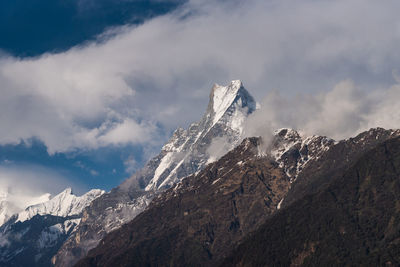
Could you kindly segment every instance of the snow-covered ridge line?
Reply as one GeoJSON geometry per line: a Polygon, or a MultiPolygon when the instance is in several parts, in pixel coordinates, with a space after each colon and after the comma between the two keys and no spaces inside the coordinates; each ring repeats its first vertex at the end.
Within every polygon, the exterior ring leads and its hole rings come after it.
{"type": "Polygon", "coordinates": [[[21,221],[22,222],[30,219],[36,215],[51,215],[65,217],[75,215],[79,215],[83,210],[87,206],[95,199],[106,192],[103,190],[97,189],[93,189],[81,196],[75,196],[72,192],[71,188],[68,188],[49,200],[45,202],[27,207],[24,211],[18,213],[17,221],[21,221]]]}

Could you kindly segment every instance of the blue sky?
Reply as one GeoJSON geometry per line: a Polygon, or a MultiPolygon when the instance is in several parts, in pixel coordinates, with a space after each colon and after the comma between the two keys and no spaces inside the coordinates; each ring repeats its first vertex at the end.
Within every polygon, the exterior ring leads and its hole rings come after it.
{"type": "Polygon", "coordinates": [[[64,51],[76,45],[93,40],[106,29],[120,25],[143,23],[146,20],[159,15],[164,14],[174,9],[179,5],[181,1],[158,1],[128,0],[123,1],[103,0],[31,0],[27,1],[21,0],[13,1],[1,1],[0,8],[0,48],[14,55],[25,57],[30,56],[37,56],[46,52],[57,52],[64,51]]]}
{"type": "Polygon", "coordinates": [[[397,101],[400,97],[400,18],[398,14],[400,2],[392,0],[381,3],[371,0],[301,1],[263,0],[237,1],[190,0],[186,1],[88,0],[41,0],[23,1],[17,0],[0,2],[0,160],[0,185],[15,186],[15,179],[29,187],[34,183],[38,185],[37,193],[48,191],[54,193],[70,185],[79,194],[91,188],[111,189],[143,165],[151,156],[155,155],[177,126],[186,127],[201,117],[206,107],[210,90],[214,83],[225,84],[234,79],[241,79],[248,90],[263,106],[251,120],[263,131],[270,131],[280,127],[291,127],[301,129],[310,134],[322,134],[338,139],[348,137],[371,127],[400,128],[400,109],[397,101]],[[27,173],[35,174],[28,180],[27,173]]]}
{"type": "MultiPolygon", "coordinates": [[[[184,1],[157,1],[71,0],[67,1],[59,0],[33,0],[25,1],[0,1],[0,51],[5,54],[24,59],[39,57],[46,53],[58,53],[89,42],[95,42],[99,35],[111,28],[125,25],[138,25],[152,18],[172,11],[181,5],[184,1]]],[[[92,149],[75,147],[70,151],[56,152],[49,154],[46,144],[36,137],[0,145],[0,165],[5,168],[16,169],[25,169],[29,171],[36,172],[46,169],[51,170],[66,178],[62,182],[62,186],[49,187],[53,194],[65,186],[72,186],[75,192],[80,194],[91,188],[100,188],[109,190],[124,180],[146,161],[153,151],[145,152],[142,146],[128,144],[124,145],[108,146],[92,149]]],[[[54,183],[61,182],[55,179],[54,183]]]]}

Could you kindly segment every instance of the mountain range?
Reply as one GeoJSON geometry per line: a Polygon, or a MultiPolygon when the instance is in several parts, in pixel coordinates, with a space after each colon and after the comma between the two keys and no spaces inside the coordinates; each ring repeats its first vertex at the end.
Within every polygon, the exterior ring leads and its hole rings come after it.
{"type": "Polygon", "coordinates": [[[400,237],[398,229],[397,202],[400,159],[400,130],[371,129],[351,138],[337,141],[325,136],[311,135],[290,128],[275,129],[270,141],[258,136],[247,136],[247,119],[260,106],[237,79],[226,86],[215,85],[211,90],[209,103],[205,113],[199,122],[191,124],[187,129],[177,129],[158,155],[150,160],[143,168],[110,192],[93,190],[80,197],[72,196],[70,188],[43,203],[33,205],[13,215],[10,207],[3,213],[4,223],[0,228],[0,263],[6,266],[201,266],[261,266],[344,265],[354,263],[358,265],[396,265],[400,262],[397,243],[400,237]]]}
{"type": "Polygon", "coordinates": [[[74,230],[81,220],[82,210],[96,198],[105,193],[103,190],[94,189],[79,197],[72,194],[71,188],[67,188],[62,192],[51,198],[49,194],[44,195],[48,200],[44,202],[29,206],[25,209],[9,217],[4,224],[0,226],[0,265],[5,266],[51,266],[50,259],[57,251],[66,239],[74,230]]]}

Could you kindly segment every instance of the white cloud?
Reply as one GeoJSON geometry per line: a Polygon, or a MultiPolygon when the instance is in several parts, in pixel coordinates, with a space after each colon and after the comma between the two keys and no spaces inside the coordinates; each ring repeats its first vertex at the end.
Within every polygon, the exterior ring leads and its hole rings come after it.
{"type": "MultiPolygon", "coordinates": [[[[400,7],[400,1],[387,1],[383,4],[373,0],[303,1],[209,1],[199,0],[190,2],[177,12],[156,18],[138,27],[124,27],[113,30],[113,35],[102,35],[102,43],[80,46],[60,54],[47,54],[37,58],[23,59],[4,57],[0,58],[0,144],[13,143],[35,136],[44,141],[51,153],[79,148],[96,148],[101,146],[131,143],[151,144],[162,142],[158,127],[162,126],[169,130],[199,118],[205,107],[209,90],[214,82],[224,83],[232,79],[241,78],[258,99],[273,89],[280,91],[281,101],[293,94],[318,95],[301,99],[315,106],[298,112],[319,112],[311,115],[315,120],[307,120],[305,115],[300,117],[309,129],[316,129],[330,135],[340,130],[347,134],[364,125],[372,126],[380,123],[389,126],[397,119],[398,112],[387,105],[397,105],[375,88],[389,87],[393,82],[392,70],[399,69],[400,18],[397,11],[400,7]],[[384,100],[368,108],[385,113],[384,117],[370,115],[364,104],[364,96],[372,92],[384,100]],[[328,93],[338,82],[347,79],[354,81],[358,89],[348,82],[343,83],[328,93]],[[341,100],[343,94],[346,101],[341,102],[340,113],[337,101],[341,100]]],[[[395,87],[383,93],[395,98],[397,94],[395,87]]],[[[287,114],[290,118],[275,114],[279,119],[291,121],[297,116],[287,114]]]]}
{"type": "Polygon", "coordinates": [[[155,127],[150,125],[142,125],[130,119],[126,119],[121,123],[116,123],[115,126],[108,130],[106,134],[102,135],[99,139],[106,144],[125,144],[130,143],[149,142],[151,141],[152,133],[155,129],[155,127]]]}
{"type": "Polygon", "coordinates": [[[300,130],[309,135],[317,134],[327,136],[339,140],[353,136],[363,131],[376,127],[382,127],[388,129],[395,129],[400,128],[400,114],[398,102],[400,98],[400,85],[394,85],[389,88],[377,91],[363,92],[350,80],[345,80],[335,85],[331,90],[314,95],[308,94],[301,94],[290,97],[284,96],[276,91],[269,94],[264,100],[259,110],[252,114],[247,122],[245,136],[263,136],[268,140],[274,130],[281,128],[292,128],[300,130]]]}
{"type": "Polygon", "coordinates": [[[72,186],[75,194],[81,194],[87,189],[83,186],[78,184],[72,184],[70,180],[53,170],[35,165],[23,165],[7,164],[5,165],[0,165],[0,202],[7,201],[2,204],[4,206],[0,213],[0,224],[2,224],[5,219],[29,206],[46,201],[50,197],[49,193],[54,196],[68,187],[72,186]]]}

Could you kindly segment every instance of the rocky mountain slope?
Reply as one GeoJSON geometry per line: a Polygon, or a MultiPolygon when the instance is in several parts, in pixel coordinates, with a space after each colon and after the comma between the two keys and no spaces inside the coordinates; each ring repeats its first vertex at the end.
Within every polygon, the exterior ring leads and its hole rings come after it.
{"type": "Polygon", "coordinates": [[[187,130],[177,129],[167,144],[163,146],[161,153],[152,159],[137,173],[118,187],[94,201],[91,206],[85,209],[83,218],[77,229],[64,244],[53,260],[56,266],[69,266],[85,255],[89,249],[94,248],[107,233],[130,221],[147,207],[154,196],[178,182],[183,178],[201,170],[209,163],[214,161],[241,142],[245,120],[256,108],[256,103],[253,98],[242,85],[241,81],[232,81],[228,86],[215,85],[211,90],[209,103],[206,112],[198,123],[191,124],[187,130]]]}
{"type": "MultiPolygon", "coordinates": [[[[400,135],[400,131],[385,130],[377,128],[363,133],[356,137],[338,142],[320,136],[303,137],[295,131],[287,129],[278,130],[269,151],[261,151],[260,139],[246,139],[242,144],[215,163],[210,165],[198,174],[185,179],[175,187],[155,198],[150,207],[129,223],[106,236],[98,247],[91,251],[87,257],[79,262],[76,266],[151,265],[163,266],[168,265],[184,265],[199,266],[217,265],[251,232],[270,220],[281,214],[280,210],[287,210],[294,205],[313,194],[329,195],[329,189],[333,182],[342,179],[348,170],[356,164],[364,164],[365,158],[372,153],[400,135]]],[[[306,220],[298,211],[298,217],[289,217],[288,222],[293,223],[306,220]]],[[[315,243],[304,243],[302,249],[307,251],[314,250],[315,243]]],[[[285,237],[279,233],[279,229],[273,228],[276,236],[275,242],[285,237]]],[[[382,157],[380,164],[385,165],[386,158],[382,157]]],[[[313,206],[303,206],[303,209],[317,208],[313,206]]],[[[268,242],[268,234],[262,242],[268,242]]],[[[324,220],[319,214],[312,214],[324,220]]],[[[297,254],[302,256],[300,247],[297,254]]],[[[273,242],[269,246],[273,249],[273,242]]]]}
{"type": "Polygon", "coordinates": [[[269,219],[225,260],[223,266],[343,266],[347,265],[362,266],[398,266],[400,262],[400,209],[400,138],[398,137],[386,141],[367,151],[339,175],[329,178],[329,184],[321,190],[310,194],[294,202],[269,219]]]}
{"type": "Polygon", "coordinates": [[[101,190],[92,190],[81,196],[73,196],[71,188],[67,189],[45,202],[30,206],[24,210],[10,217],[0,228],[0,266],[51,266],[51,258],[57,251],[63,243],[72,232],[81,219],[82,210],[92,202],[96,198],[105,192],[101,190]]]}
{"type": "Polygon", "coordinates": [[[276,162],[257,156],[259,138],[245,139],[242,144],[216,162],[209,165],[197,175],[190,176],[175,186],[154,199],[149,208],[132,221],[106,236],[101,245],[89,253],[89,257],[78,263],[78,266],[127,266],[133,264],[137,266],[156,266],[171,265],[182,266],[211,265],[216,263],[230,252],[230,248],[258,226],[271,214],[275,211],[279,202],[287,192],[290,184],[290,180],[276,162]]]}

